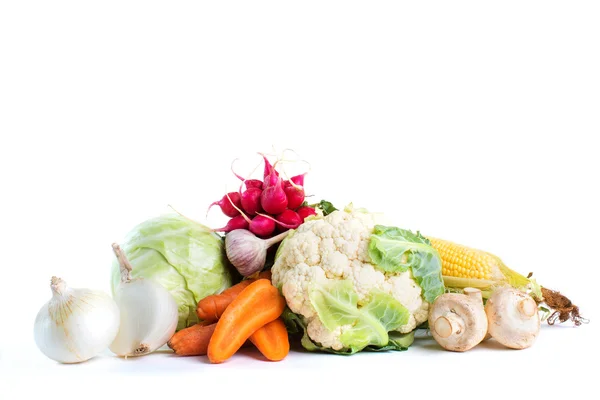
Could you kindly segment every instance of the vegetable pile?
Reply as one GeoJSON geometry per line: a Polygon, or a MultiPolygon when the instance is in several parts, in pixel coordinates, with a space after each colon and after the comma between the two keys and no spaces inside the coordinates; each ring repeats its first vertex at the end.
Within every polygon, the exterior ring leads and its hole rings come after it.
{"type": "Polygon", "coordinates": [[[106,349],[123,358],[147,355],[166,345],[177,355],[204,357],[211,363],[225,363],[244,347],[246,351],[257,351],[265,361],[282,361],[292,348],[347,355],[363,351],[406,351],[413,343],[416,330],[424,330],[445,350],[464,353],[488,338],[514,350],[531,347],[539,335],[540,324],[571,321],[576,326],[587,322],[568,298],[507,267],[496,255],[386,224],[379,215],[351,204],[340,210],[325,200],[309,205],[305,198],[304,173],[288,178],[280,166],[289,161],[282,158],[273,161],[259,152],[263,167],[260,179],[233,174],[241,181],[240,190],[229,192],[208,207],[218,206],[228,220],[224,227],[214,229],[178,214],[164,215],[144,221],[127,234],[121,244],[113,243],[112,297],[95,290],[70,288],[61,278],[51,278],[52,297],[40,310],[34,324],[35,342],[44,355],[63,364],[87,361],[106,349]]]}

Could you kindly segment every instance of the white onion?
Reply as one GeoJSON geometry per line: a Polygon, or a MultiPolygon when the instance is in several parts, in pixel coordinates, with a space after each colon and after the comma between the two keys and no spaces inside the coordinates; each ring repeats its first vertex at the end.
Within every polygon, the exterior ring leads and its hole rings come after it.
{"type": "Polygon", "coordinates": [[[38,312],[34,325],[34,336],[37,347],[48,357],[62,363],[75,363],[85,361],[97,355],[109,346],[116,336],[119,326],[119,309],[113,300],[103,292],[94,290],[69,288],[63,280],[52,276],[51,283],[52,297],[38,312]]]}
{"type": "Polygon", "coordinates": [[[120,311],[120,326],[118,334],[110,346],[110,350],[117,355],[125,357],[134,356],[139,356],[151,353],[167,343],[176,330],[179,317],[177,303],[171,294],[162,286],[154,281],[142,278],[131,279],[130,273],[132,269],[131,265],[118,245],[113,243],[113,249],[121,266],[121,281],[115,293],[115,300],[120,311]]]}

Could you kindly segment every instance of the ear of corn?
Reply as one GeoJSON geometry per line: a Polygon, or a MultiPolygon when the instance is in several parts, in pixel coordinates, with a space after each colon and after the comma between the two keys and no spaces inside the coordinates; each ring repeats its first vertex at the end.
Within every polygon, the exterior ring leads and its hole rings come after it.
{"type": "Polygon", "coordinates": [[[458,244],[445,240],[428,237],[432,245],[438,252],[442,261],[442,271],[445,287],[453,289],[461,289],[467,287],[473,287],[485,290],[491,290],[495,287],[507,285],[523,290],[535,290],[535,282],[507,267],[500,258],[490,253],[458,244]]]}
{"type": "Polygon", "coordinates": [[[575,326],[589,322],[579,314],[579,308],[563,295],[558,292],[544,288],[533,279],[530,274],[526,277],[507,267],[500,258],[490,253],[448,241],[427,236],[431,246],[437,250],[442,262],[442,275],[446,292],[455,293],[463,293],[465,288],[470,287],[480,289],[485,303],[497,288],[509,285],[531,296],[538,304],[538,309],[542,313],[541,320],[547,320],[550,325],[554,324],[557,319],[561,322],[572,320],[575,326]]]}

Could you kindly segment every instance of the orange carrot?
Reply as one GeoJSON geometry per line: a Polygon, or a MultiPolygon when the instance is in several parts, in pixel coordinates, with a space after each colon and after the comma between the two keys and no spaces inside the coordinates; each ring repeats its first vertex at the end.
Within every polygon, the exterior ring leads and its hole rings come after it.
{"type": "Polygon", "coordinates": [[[214,321],[218,320],[228,306],[233,300],[238,295],[255,280],[249,280],[244,280],[222,292],[223,293],[208,296],[199,301],[196,312],[198,317],[203,320],[210,321],[214,321]]]}
{"type": "MultiPolygon", "coordinates": [[[[218,294],[208,296],[199,301],[196,312],[200,319],[206,321],[215,321],[219,319],[229,304],[249,285],[257,279],[246,279],[218,294]]],[[[270,279],[271,275],[271,271],[263,271],[258,276],[259,278],[270,279]]]]}
{"type": "Polygon", "coordinates": [[[178,332],[173,335],[167,344],[178,355],[184,356],[201,355],[206,355],[210,339],[216,327],[216,323],[208,325],[200,323],[178,331],[178,332]]]}
{"type": "Polygon", "coordinates": [[[268,323],[278,318],[283,312],[285,305],[285,300],[268,279],[258,279],[245,288],[231,303],[225,310],[219,320],[209,343],[207,354],[209,359],[213,363],[219,363],[223,362],[232,356],[254,332],[268,323]]]}
{"type": "Polygon", "coordinates": [[[250,340],[269,361],[279,361],[286,357],[290,348],[287,329],[282,319],[278,318],[259,329],[250,336],[250,340]]]}
{"type": "Polygon", "coordinates": [[[254,280],[259,279],[266,279],[271,280],[271,270],[267,270],[263,271],[259,272],[261,273],[256,273],[252,275],[252,278],[254,278],[254,280]]]}

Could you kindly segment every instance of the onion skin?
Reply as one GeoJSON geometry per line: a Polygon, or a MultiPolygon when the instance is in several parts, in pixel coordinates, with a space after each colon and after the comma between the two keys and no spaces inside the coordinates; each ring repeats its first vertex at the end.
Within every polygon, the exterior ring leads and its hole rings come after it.
{"type": "Polygon", "coordinates": [[[106,349],[114,339],[119,328],[119,310],[116,304],[107,294],[97,290],[69,288],[62,279],[53,277],[51,286],[54,296],[39,310],[34,325],[34,340],[40,351],[49,358],[61,363],[77,363],[86,361],[94,357],[106,349]]]}
{"type": "Polygon", "coordinates": [[[175,332],[178,324],[178,306],[174,298],[162,285],[149,279],[140,278],[132,279],[131,275],[132,267],[119,245],[114,242],[113,250],[119,262],[121,270],[121,282],[115,294],[115,301],[120,311],[120,322],[119,331],[109,348],[116,355],[124,357],[140,356],[148,354],[165,345],[175,332]]]}
{"type": "Polygon", "coordinates": [[[148,354],[163,346],[174,334],[177,326],[178,318],[178,307],[173,297],[169,292],[156,282],[141,278],[122,283],[115,295],[115,299],[121,313],[121,319],[119,331],[114,341],[110,346],[110,350],[117,355],[124,357],[140,356],[148,354]]]}

